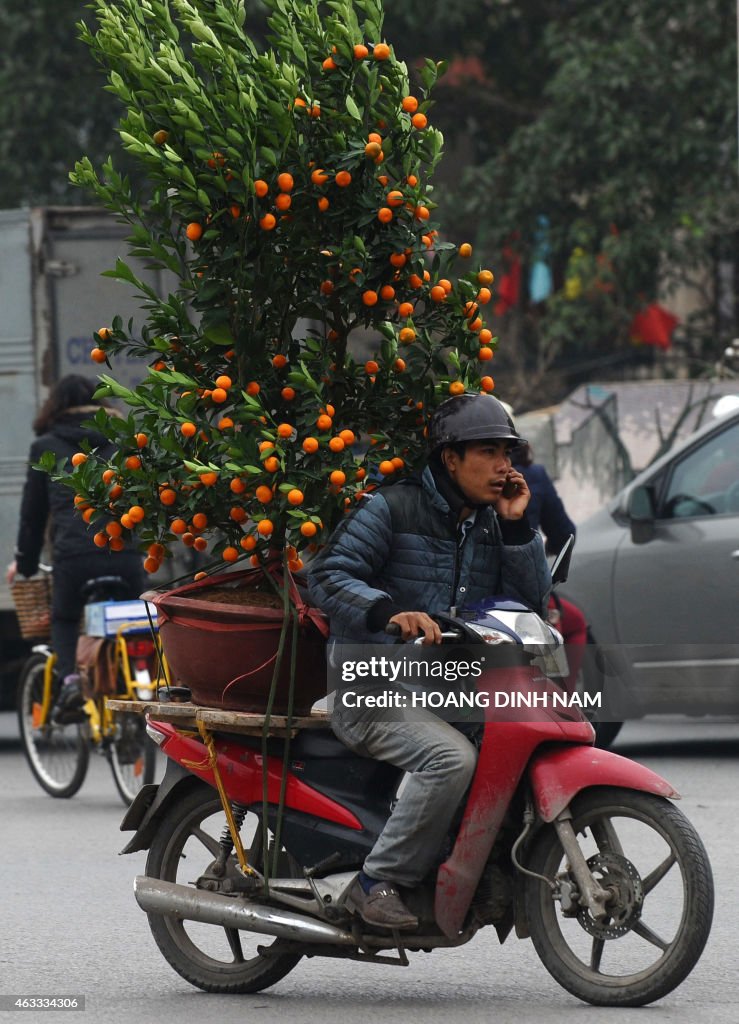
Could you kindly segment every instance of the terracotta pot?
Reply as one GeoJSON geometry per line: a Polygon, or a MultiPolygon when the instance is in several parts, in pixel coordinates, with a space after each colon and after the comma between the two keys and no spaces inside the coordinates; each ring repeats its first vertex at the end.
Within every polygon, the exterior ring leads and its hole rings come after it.
{"type": "MultiPolygon", "coordinates": [[[[164,593],[150,592],[143,596],[157,606],[160,639],[169,665],[172,683],[190,687],[193,703],[224,709],[261,713],[265,711],[271,688],[283,618],[282,609],[255,603],[265,598],[262,593],[249,604],[249,592],[265,580],[263,570],[257,569],[211,577],[164,593]],[[206,599],[207,592],[215,587],[228,587],[237,599],[227,601],[206,599]]],[[[299,625],[293,712],[298,715],[308,714],[313,704],[327,694],[325,639],[328,631],[326,619],[316,608],[308,606],[291,577],[290,582],[291,600],[298,614],[299,625]]],[[[287,713],[290,679],[290,626],[280,669],[272,711],[276,714],[287,713]]],[[[272,568],[270,572],[280,586],[279,570],[272,568]]]]}

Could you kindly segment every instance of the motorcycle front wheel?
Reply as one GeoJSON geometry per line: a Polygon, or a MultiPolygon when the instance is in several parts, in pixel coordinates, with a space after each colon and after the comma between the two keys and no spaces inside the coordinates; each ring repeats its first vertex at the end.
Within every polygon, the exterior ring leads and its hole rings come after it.
{"type": "MultiPolygon", "coordinates": [[[[238,994],[258,992],[278,982],[296,966],[302,957],[291,952],[281,952],[285,941],[246,931],[178,919],[174,916],[148,913],[149,924],[158,947],[172,968],[193,985],[209,992],[238,994]]],[[[204,784],[186,792],[171,806],[160,824],[150,849],[146,865],[146,876],[191,885],[214,863],[220,851],[220,839],[227,824],[218,793],[204,784]]],[[[259,816],[249,811],[239,832],[250,864],[262,871],[262,828],[259,816]]],[[[295,875],[298,871],[287,866],[288,857],[283,852],[279,871],[295,875]]],[[[226,878],[237,874],[233,853],[226,866],[226,878]]]]}
{"type": "MultiPolygon", "coordinates": [[[[713,909],[713,882],[707,854],[695,829],[676,806],[661,797],[625,789],[605,788],[588,790],[572,801],[573,826],[593,876],[612,894],[605,907],[610,916],[598,921],[584,907],[562,905],[545,882],[527,876],[525,901],[530,933],[541,962],[560,985],[583,1001],[600,1006],[642,1006],[665,996],[683,981],[698,961],[709,935],[713,909]]],[[[559,888],[573,881],[566,858],[554,828],[547,825],[537,836],[526,867],[552,880],[559,877],[559,888]]]]}

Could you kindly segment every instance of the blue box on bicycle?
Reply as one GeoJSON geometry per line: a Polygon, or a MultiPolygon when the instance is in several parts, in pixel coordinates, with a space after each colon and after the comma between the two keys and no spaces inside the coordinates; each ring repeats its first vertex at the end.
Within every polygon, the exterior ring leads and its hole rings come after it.
{"type": "Polygon", "coordinates": [[[126,634],[148,632],[150,627],[147,612],[147,604],[155,628],[157,624],[157,612],[154,604],[140,600],[131,601],[113,601],[89,603],[85,608],[85,633],[90,636],[103,637],[115,637],[123,626],[126,634]]]}

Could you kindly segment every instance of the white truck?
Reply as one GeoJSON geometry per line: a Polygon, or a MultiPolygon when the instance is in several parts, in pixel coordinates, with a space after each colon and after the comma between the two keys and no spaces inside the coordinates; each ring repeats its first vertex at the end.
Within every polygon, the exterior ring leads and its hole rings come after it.
{"type": "MultiPolygon", "coordinates": [[[[115,314],[141,321],[141,315],[133,289],[100,274],[115,265],[116,256],[127,259],[126,228],[111,215],[97,208],[43,207],[0,211],[0,408],[4,424],[0,434],[0,666],[0,707],[12,706],[17,672],[29,650],[18,632],[11,595],[5,581],[5,566],[13,560],[20,504],[35,413],[55,381],[71,372],[97,377],[101,368],[88,358],[94,343],[93,332],[111,321],[115,314]]],[[[114,375],[124,383],[133,384],[144,374],[141,361],[119,358],[114,365],[114,375]]],[[[159,275],[134,263],[136,272],[160,292],[164,287],[159,275]]]]}

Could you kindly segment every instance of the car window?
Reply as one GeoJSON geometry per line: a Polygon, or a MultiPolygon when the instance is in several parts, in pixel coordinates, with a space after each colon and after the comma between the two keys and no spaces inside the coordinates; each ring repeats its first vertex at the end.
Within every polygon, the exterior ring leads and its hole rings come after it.
{"type": "Polygon", "coordinates": [[[661,505],[660,518],[672,518],[708,515],[739,514],[739,423],[734,423],[725,430],[708,438],[705,442],[674,464],[661,505]]]}

